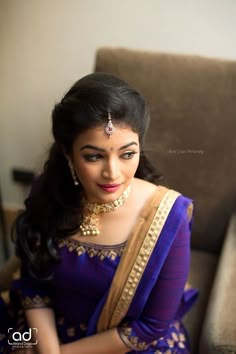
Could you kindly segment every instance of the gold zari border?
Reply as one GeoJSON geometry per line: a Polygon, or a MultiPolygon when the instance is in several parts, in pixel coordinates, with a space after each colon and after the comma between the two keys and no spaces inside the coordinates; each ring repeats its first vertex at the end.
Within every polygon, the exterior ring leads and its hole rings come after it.
{"type": "Polygon", "coordinates": [[[52,306],[52,302],[49,296],[43,296],[43,297],[39,295],[35,295],[34,297],[26,296],[26,297],[22,299],[22,305],[25,310],[27,309],[36,308],[46,307],[50,307],[52,306]]]}
{"type": "Polygon", "coordinates": [[[136,292],[138,285],[140,281],[163,228],[170,211],[175,201],[180,194],[173,190],[167,190],[164,195],[159,206],[156,205],[156,198],[154,198],[154,204],[149,205],[149,212],[145,222],[144,218],[140,218],[136,229],[134,233],[127,244],[116,273],[106,302],[100,316],[97,328],[99,332],[107,329],[116,327],[122,320],[125,316],[136,292]],[[138,248],[137,250],[136,244],[138,244],[138,248]]]}
{"type": "MultiPolygon", "coordinates": [[[[187,339],[185,334],[180,329],[180,322],[177,320],[170,324],[168,333],[165,337],[161,337],[157,340],[152,341],[154,342],[148,343],[144,342],[140,342],[138,336],[131,336],[132,328],[128,326],[124,323],[121,327],[118,327],[118,331],[120,336],[123,341],[127,346],[129,348],[136,351],[142,351],[148,349],[149,347],[156,348],[159,342],[164,340],[168,345],[170,349],[175,348],[174,354],[178,352],[176,347],[186,350],[186,354],[190,352],[186,348],[187,339]],[[175,329],[177,332],[176,334],[175,329]]],[[[158,350],[154,353],[163,353],[158,350]]]]}

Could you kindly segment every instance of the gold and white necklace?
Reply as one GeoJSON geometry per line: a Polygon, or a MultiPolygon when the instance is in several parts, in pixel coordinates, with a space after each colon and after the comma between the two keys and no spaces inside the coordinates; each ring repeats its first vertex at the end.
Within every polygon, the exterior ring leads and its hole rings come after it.
{"type": "Polygon", "coordinates": [[[111,212],[115,210],[121,206],[125,203],[130,193],[130,186],[128,186],[128,187],[118,199],[113,202],[105,203],[93,203],[89,202],[84,198],[82,202],[83,209],[82,222],[80,225],[80,230],[83,236],[91,235],[94,236],[98,235],[100,233],[99,228],[99,223],[98,214],[103,213],[111,212]]]}

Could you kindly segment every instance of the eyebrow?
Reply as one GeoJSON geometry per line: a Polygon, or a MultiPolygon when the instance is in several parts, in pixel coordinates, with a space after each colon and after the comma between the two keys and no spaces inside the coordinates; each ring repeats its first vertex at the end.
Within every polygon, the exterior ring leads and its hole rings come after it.
{"type": "MultiPolygon", "coordinates": [[[[84,146],[80,148],[80,151],[87,149],[90,149],[95,150],[101,152],[106,152],[106,150],[102,148],[95,146],[91,145],[87,144],[89,145],[84,145],[84,146]]],[[[123,146],[122,146],[118,149],[119,151],[127,148],[133,145],[139,146],[138,145],[136,142],[131,142],[127,144],[123,146]]]]}

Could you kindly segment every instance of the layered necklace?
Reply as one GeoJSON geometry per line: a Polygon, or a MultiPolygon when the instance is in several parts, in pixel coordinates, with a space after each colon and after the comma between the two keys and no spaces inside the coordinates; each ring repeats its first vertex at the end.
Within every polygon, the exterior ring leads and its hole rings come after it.
{"type": "Polygon", "coordinates": [[[124,204],[126,201],[130,193],[130,186],[128,186],[128,187],[118,199],[112,202],[106,203],[92,203],[83,198],[82,202],[83,212],[82,218],[82,222],[80,225],[80,230],[82,235],[85,236],[90,235],[94,236],[99,235],[100,232],[99,227],[99,221],[98,214],[102,213],[106,213],[114,211],[124,204]]]}

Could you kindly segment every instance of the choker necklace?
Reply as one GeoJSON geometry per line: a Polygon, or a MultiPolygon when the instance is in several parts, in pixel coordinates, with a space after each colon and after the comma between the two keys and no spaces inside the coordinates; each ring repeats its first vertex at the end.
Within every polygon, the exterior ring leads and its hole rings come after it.
{"type": "Polygon", "coordinates": [[[84,198],[82,201],[83,211],[82,222],[80,226],[80,230],[83,236],[91,235],[94,236],[98,235],[100,233],[99,229],[99,225],[98,214],[101,213],[111,212],[115,210],[121,206],[125,203],[130,193],[130,186],[128,186],[128,187],[118,199],[113,202],[105,203],[93,203],[89,202],[84,198]]]}

